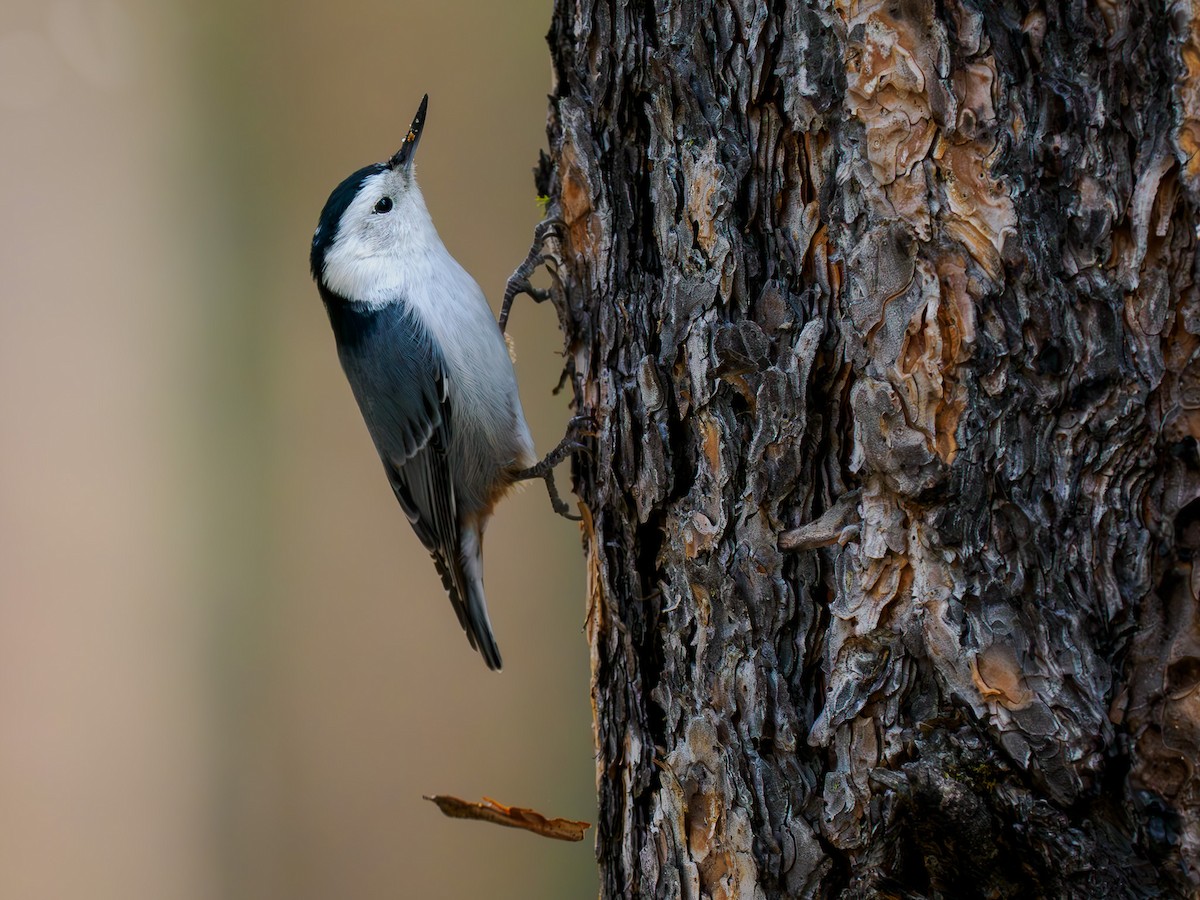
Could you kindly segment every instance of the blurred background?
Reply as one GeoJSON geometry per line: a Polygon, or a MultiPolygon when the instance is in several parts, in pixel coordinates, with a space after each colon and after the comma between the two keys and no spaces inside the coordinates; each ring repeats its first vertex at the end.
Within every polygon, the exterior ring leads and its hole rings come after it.
{"type": "MultiPolygon", "coordinates": [[[[426,199],[445,242],[496,303],[540,216],[530,171],[545,140],[550,0],[326,3],[249,0],[6,0],[0,7],[0,717],[0,898],[179,900],[202,898],[595,897],[592,833],[578,846],[441,815],[421,794],[485,795],[566,818],[596,818],[579,529],[554,515],[536,484],[501,506],[485,545],[489,600],[506,671],[494,676],[467,644],[432,567],[393,498],[337,362],[325,314],[307,271],[310,236],[329,190],[349,172],[396,150],[424,91],[431,107],[417,162],[426,199]]],[[[540,450],[554,446],[571,412],[553,395],[562,349],[552,309],[519,300],[511,324],[524,403],[540,450]]]]}

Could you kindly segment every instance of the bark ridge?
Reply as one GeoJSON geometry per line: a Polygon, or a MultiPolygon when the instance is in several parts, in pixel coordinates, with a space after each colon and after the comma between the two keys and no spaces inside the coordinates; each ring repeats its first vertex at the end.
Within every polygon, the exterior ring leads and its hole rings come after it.
{"type": "Polygon", "coordinates": [[[1200,19],[1190,4],[895,2],[727,2],[558,0],[550,37],[556,80],[539,188],[564,222],[560,314],[576,403],[600,423],[596,457],[578,462],[575,487],[585,503],[600,823],[597,839],[604,897],[997,896],[1184,896],[1196,887],[1200,836],[1195,761],[1200,753],[1200,621],[1192,554],[1200,547],[1199,305],[1195,283],[1200,133],[1200,19]]]}

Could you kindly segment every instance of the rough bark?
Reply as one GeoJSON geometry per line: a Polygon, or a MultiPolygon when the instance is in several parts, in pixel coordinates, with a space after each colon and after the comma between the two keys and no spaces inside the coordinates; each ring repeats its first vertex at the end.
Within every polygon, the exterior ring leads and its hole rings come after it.
{"type": "Polygon", "coordinates": [[[539,186],[568,227],[558,250],[565,293],[558,304],[577,404],[599,422],[595,454],[576,461],[575,486],[584,504],[600,820],[597,843],[603,897],[1177,896],[1198,884],[1200,821],[1194,765],[1200,745],[1200,625],[1193,554],[1200,546],[1200,305],[1194,281],[1200,136],[1200,15],[1187,3],[878,2],[557,0],[550,38],[556,80],[539,186]]]}

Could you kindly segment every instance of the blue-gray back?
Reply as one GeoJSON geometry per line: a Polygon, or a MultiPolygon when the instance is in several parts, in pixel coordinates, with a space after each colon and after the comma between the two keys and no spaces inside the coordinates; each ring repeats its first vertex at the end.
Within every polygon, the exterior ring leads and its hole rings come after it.
{"type": "Polygon", "coordinates": [[[453,561],[460,549],[454,487],[447,453],[450,442],[451,414],[443,361],[423,325],[403,301],[374,309],[333,296],[324,297],[337,343],[339,358],[398,499],[426,548],[453,561]]]}

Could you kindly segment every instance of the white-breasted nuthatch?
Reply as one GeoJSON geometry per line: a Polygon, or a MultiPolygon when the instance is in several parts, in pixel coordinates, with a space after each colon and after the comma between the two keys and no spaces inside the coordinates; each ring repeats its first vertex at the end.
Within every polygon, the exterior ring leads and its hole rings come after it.
{"type": "Polygon", "coordinates": [[[400,148],[391,158],[353,173],[334,189],[324,207],[312,241],[311,268],[334,332],[339,358],[398,501],[432,557],[467,637],[493,671],[502,667],[484,596],[481,551],[484,531],[496,503],[520,479],[544,476],[565,454],[561,448],[538,465],[506,343],[481,289],[445,248],[433,224],[414,176],[413,159],[423,129],[428,99],[426,95],[400,148]]]}

